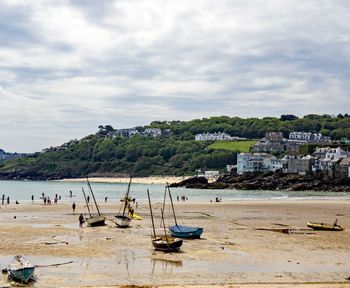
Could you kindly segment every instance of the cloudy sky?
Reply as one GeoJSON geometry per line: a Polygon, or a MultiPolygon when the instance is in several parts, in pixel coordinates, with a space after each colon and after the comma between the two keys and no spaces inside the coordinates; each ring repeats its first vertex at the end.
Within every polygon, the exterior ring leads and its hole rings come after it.
{"type": "Polygon", "coordinates": [[[116,128],[130,127],[147,124],[154,120],[184,120],[222,115],[246,117],[279,116],[283,114],[294,114],[300,116],[311,113],[334,114],[349,112],[350,60],[350,2],[346,0],[152,0],[145,1],[61,0],[50,1],[31,0],[0,0],[0,148],[10,152],[33,152],[94,133],[100,124],[109,124],[116,128]]]}

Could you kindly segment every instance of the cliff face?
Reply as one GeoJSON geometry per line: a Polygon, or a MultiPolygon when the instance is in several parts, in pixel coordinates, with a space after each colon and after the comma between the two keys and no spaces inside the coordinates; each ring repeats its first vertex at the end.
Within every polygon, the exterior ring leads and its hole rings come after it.
{"type": "Polygon", "coordinates": [[[181,187],[203,189],[229,189],[252,190],[278,190],[301,191],[309,191],[307,190],[320,191],[350,192],[350,178],[343,179],[323,178],[318,178],[310,176],[303,176],[291,174],[265,174],[247,173],[242,175],[227,175],[220,178],[215,182],[211,183],[206,182],[200,178],[191,178],[181,182],[171,185],[174,187],[181,187]]]}

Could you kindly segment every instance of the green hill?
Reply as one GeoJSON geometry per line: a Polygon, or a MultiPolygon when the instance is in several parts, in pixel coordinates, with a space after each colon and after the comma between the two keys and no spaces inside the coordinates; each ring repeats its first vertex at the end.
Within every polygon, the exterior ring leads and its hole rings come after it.
{"type": "Polygon", "coordinates": [[[236,151],[243,152],[249,152],[251,147],[258,141],[256,140],[244,140],[240,141],[216,141],[212,144],[208,146],[208,148],[216,150],[224,150],[238,152],[236,151]]]}
{"type": "Polygon", "coordinates": [[[255,140],[232,142],[194,141],[195,134],[206,132],[225,132],[231,135],[251,139],[262,138],[267,131],[282,131],[287,138],[289,131],[319,132],[334,139],[350,138],[350,118],[347,114],[334,117],[327,115],[316,115],[312,114],[299,118],[293,115],[283,115],[279,118],[272,117],[243,119],[238,117],[229,117],[225,116],[200,119],[189,121],[155,121],[146,127],[137,127],[141,132],[148,128],[158,128],[168,132],[160,137],[149,137],[138,134],[130,138],[116,137],[109,137],[108,132],[114,131],[113,127],[109,125],[100,127],[105,128],[107,134],[99,132],[79,140],[74,140],[57,147],[19,159],[14,159],[0,163],[0,179],[55,179],[77,177],[82,177],[88,175],[118,175],[131,173],[137,176],[162,175],[192,175],[196,169],[208,170],[224,170],[227,164],[235,164],[237,152],[247,152],[255,140]]]}

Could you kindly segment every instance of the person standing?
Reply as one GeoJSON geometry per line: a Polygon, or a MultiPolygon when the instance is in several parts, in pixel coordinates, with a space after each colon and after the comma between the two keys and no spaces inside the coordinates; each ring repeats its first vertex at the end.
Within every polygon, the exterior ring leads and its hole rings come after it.
{"type": "Polygon", "coordinates": [[[3,194],[2,197],[2,204],[4,204],[5,196],[5,194],[3,194]]]}
{"type": "Polygon", "coordinates": [[[32,202],[34,202],[34,195],[32,195],[31,198],[32,202]]]}
{"type": "Polygon", "coordinates": [[[10,204],[10,197],[8,195],[7,200],[7,204],[10,204]]]}
{"type": "Polygon", "coordinates": [[[84,216],[81,214],[80,214],[79,219],[79,227],[82,228],[84,221],[85,223],[84,216]]]}
{"type": "Polygon", "coordinates": [[[88,204],[90,200],[90,196],[88,194],[87,198],[87,202],[88,204]]]}
{"type": "Polygon", "coordinates": [[[76,205],[74,201],[72,205],[73,215],[75,212],[76,205]]]}

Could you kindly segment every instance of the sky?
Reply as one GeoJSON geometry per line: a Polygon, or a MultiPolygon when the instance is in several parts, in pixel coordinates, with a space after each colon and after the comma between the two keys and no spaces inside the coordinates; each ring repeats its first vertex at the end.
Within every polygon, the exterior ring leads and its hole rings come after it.
{"type": "Polygon", "coordinates": [[[302,116],[308,114],[328,114],[349,113],[350,101],[349,92],[350,80],[350,2],[346,0],[152,0],[145,1],[65,0],[46,1],[35,0],[0,0],[0,149],[10,152],[35,152],[51,146],[58,146],[72,139],[79,139],[97,131],[98,125],[111,125],[115,128],[126,128],[141,125],[146,125],[155,120],[188,120],[221,115],[247,117],[279,116],[284,113],[302,116]]]}

